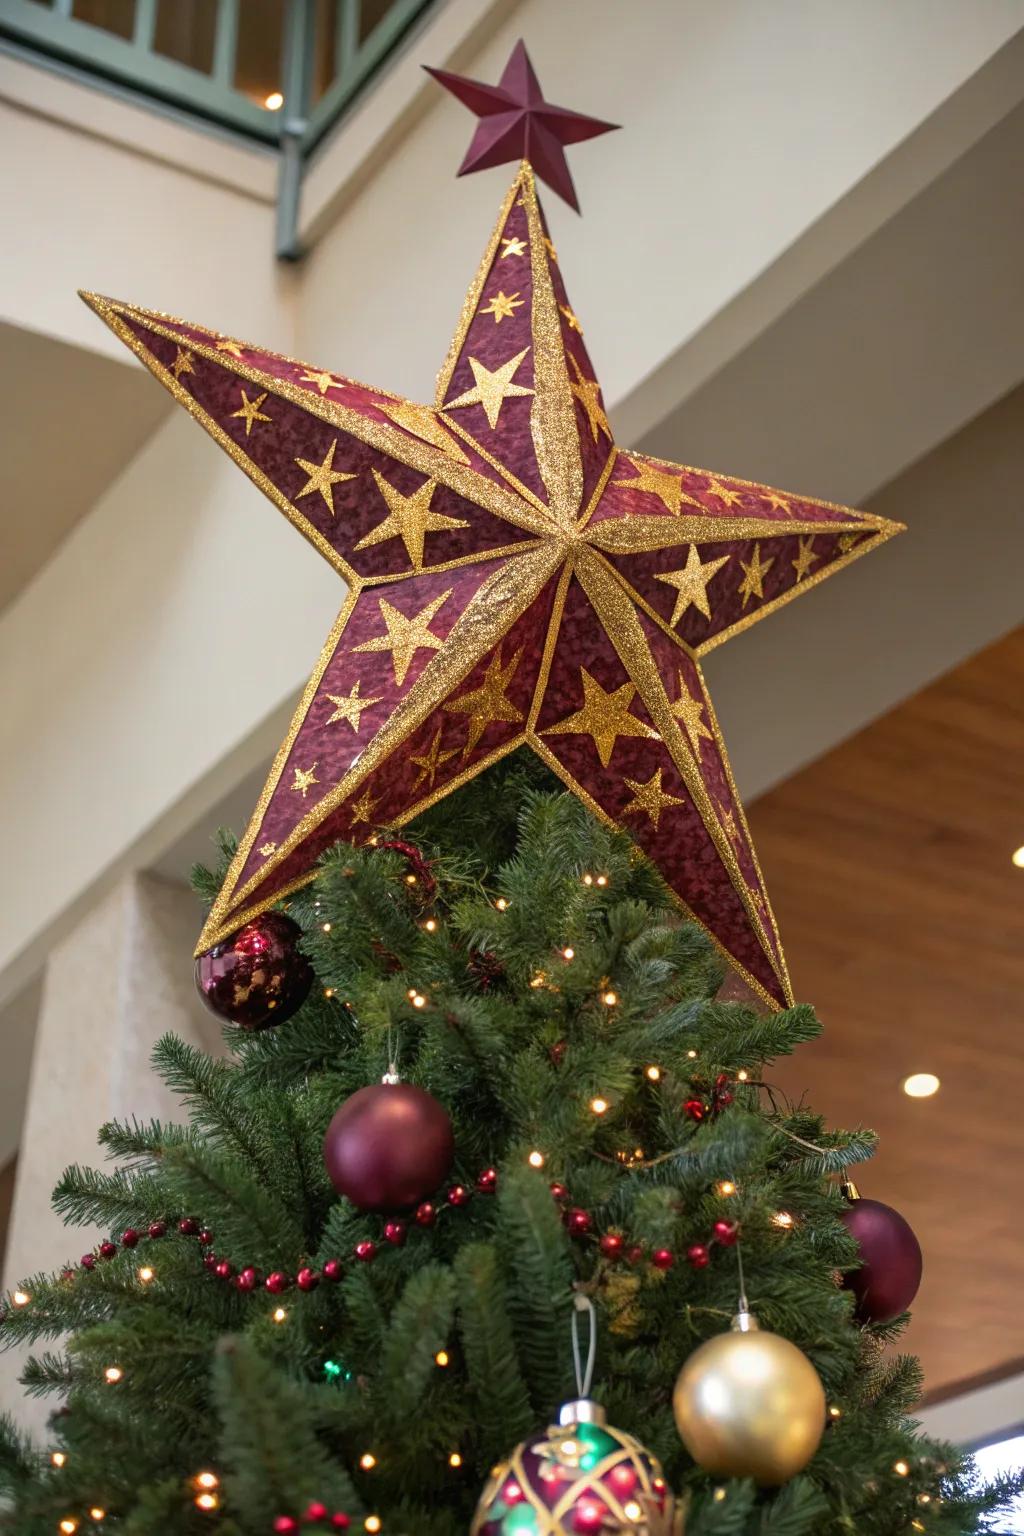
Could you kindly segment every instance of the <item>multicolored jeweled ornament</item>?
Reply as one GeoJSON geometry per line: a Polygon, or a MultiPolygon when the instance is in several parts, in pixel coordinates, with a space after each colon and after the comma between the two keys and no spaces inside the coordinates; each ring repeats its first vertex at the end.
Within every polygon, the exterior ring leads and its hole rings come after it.
{"type": "MultiPolygon", "coordinates": [[[[527,158],[523,158],[472,286],[430,407],[156,312],[86,294],[86,301],[336,570],[347,594],[199,942],[204,950],[313,876],[318,857],[336,841],[363,842],[379,827],[400,827],[509,752],[534,751],[593,812],[630,833],[689,912],[758,994],[773,1007],[792,1000],[781,943],[701,669],[701,656],[891,537],[900,525],[823,501],[619,449],[564,281],[527,158]]],[[[499,163],[517,145],[564,194],[559,147],[607,126],[544,103],[522,50],[500,91],[509,97],[507,122],[494,117],[502,103],[444,77],[486,120],[472,157],[476,166],[499,163]]]]}
{"type": "Polygon", "coordinates": [[[731,1331],[706,1341],[688,1358],[678,1376],[673,1395],[673,1408],[680,1437],[695,1462],[706,1471],[720,1477],[751,1478],[763,1486],[778,1486],[792,1478],[810,1461],[820,1442],[826,1423],[825,1395],[819,1375],[806,1355],[792,1341],[760,1329],[754,1316],[743,1310],[733,1320],[731,1331]]]}
{"type": "Polygon", "coordinates": [[[215,1015],[248,1031],[258,1031],[281,1024],[296,1012],[308,995],[314,979],[314,970],[297,948],[302,930],[285,914],[271,911],[260,914],[231,936],[197,957],[195,967],[196,986],[204,1003],[215,1015]]]}
{"type": "Polygon", "coordinates": [[[361,1088],[341,1105],[330,1122],[324,1141],[324,1161],[334,1188],[362,1210],[391,1214],[412,1209],[438,1188],[450,1171],[454,1156],[454,1135],[451,1120],[443,1105],[423,1088],[398,1081],[390,1072],[382,1083],[361,1088]]]}
{"type": "Polygon", "coordinates": [[[614,1536],[668,1536],[672,1530],[674,1500],[658,1462],[634,1437],[609,1425],[602,1407],[586,1397],[563,1404],[555,1424],[518,1446],[508,1459],[494,1467],[478,1504],[471,1527],[471,1536],[614,1536]]]}
{"type": "Polygon", "coordinates": [[[855,1185],[848,1181],[843,1188],[849,1204],[842,1214],[842,1220],[858,1245],[862,1265],[844,1276],[843,1284],[856,1297],[856,1315],[861,1322],[879,1324],[891,1321],[909,1308],[917,1293],[923,1273],[923,1257],[918,1239],[906,1219],[893,1208],[879,1201],[861,1198],[855,1185]]]}

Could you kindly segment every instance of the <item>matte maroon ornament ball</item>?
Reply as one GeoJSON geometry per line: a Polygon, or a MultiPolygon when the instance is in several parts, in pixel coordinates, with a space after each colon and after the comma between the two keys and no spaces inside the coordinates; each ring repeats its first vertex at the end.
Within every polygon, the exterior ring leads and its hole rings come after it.
{"type": "Polygon", "coordinates": [[[843,1285],[855,1295],[857,1317],[862,1322],[885,1323],[897,1317],[911,1305],[921,1281],[923,1261],[920,1245],[909,1223],[896,1210],[881,1202],[856,1196],[842,1213],[842,1220],[857,1243],[862,1261],[861,1267],[844,1275],[843,1285]]]}
{"type": "Polygon", "coordinates": [[[335,1189],[362,1210],[392,1215],[416,1207],[446,1179],[454,1158],[454,1136],[451,1121],[442,1104],[424,1089],[408,1083],[383,1082],[360,1089],[342,1104],[330,1122],[324,1141],[324,1162],[335,1189]]]}
{"type": "Polygon", "coordinates": [[[232,936],[197,958],[195,968],[196,986],[206,1006],[220,1018],[251,1032],[282,1024],[296,1012],[308,995],[315,977],[312,967],[297,947],[302,930],[285,914],[268,910],[247,924],[232,936]]]}

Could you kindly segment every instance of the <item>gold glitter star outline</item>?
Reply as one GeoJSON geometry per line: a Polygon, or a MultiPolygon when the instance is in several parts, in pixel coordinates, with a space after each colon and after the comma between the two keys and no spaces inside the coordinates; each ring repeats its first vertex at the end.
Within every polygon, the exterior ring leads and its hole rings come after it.
{"type": "Polygon", "coordinates": [[[705,494],[720,499],[728,509],[742,501],[742,493],[724,485],[716,475],[710,475],[708,484],[705,488],[705,494]]]}
{"type": "Polygon", "coordinates": [[[756,540],[754,550],[749,562],[739,557],[739,562],[745,574],[737,590],[742,595],[744,608],[752,596],[763,600],[763,579],[775,561],[774,555],[762,563],[760,555],[760,543],[756,540]]]}
{"type": "Polygon", "coordinates": [[[624,776],[623,783],[632,791],[634,798],[623,808],[622,815],[643,811],[647,815],[651,823],[658,829],[662,811],[671,805],[680,806],[686,802],[662,790],[663,767],[658,766],[646,784],[624,776]]]}
{"type": "Polygon", "coordinates": [[[502,406],[507,398],[533,396],[534,389],[513,382],[514,375],[530,350],[528,346],[494,370],[489,369],[471,354],[468,359],[475,381],[474,386],[446,404],[446,411],[478,404],[483,408],[489,426],[493,430],[497,427],[502,406]]]}
{"type": "Polygon", "coordinates": [[[352,802],[351,807],[350,827],[362,824],[369,824],[374,810],[379,802],[379,797],[374,799],[368,787],[362,796],[352,802]]]}
{"type": "Polygon", "coordinates": [[[690,544],[685,566],[678,570],[655,574],[658,581],[668,584],[676,589],[674,609],[669,624],[674,628],[692,604],[709,620],[712,616],[707,587],[711,579],[731,558],[730,554],[705,562],[701,561],[697,544],[690,544]]]}
{"type": "MultiPolygon", "coordinates": [[[[187,404],[191,413],[281,509],[321,551],[338,570],[345,574],[345,563],[342,556],[324,541],[292,505],[246,457],[243,451],[231,440],[226,440],[217,425],[201,407],[197,407],[192,396],[177,388],[164,365],[160,364],[149,350],[149,343],[141,337],[136,337],[120,319],[122,314],[130,319],[135,318],[143,325],[174,340],[179,340],[163,323],[186,324],[171,317],[154,316],[151,312],[140,311],[128,305],[119,306],[92,295],[83,295],[87,301],[181,403],[187,404]]],[[[370,423],[359,417],[355,411],[336,406],[329,400],[322,407],[315,396],[310,396],[308,391],[301,391],[306,398],[301,402],[309,414],[319,416],[351,434],[359,441],[366,441],[382,446],[400,462],[405,462],[425,473],[434,472],[434,465],[422,459],[418,462],[414,453],[395,443],[395,433],[385,442],[388,430],[377,423],[370,423]]],[[[859,548],[849,556],[854,559],[867,548],[871,548],[899,530],[899,526],[867,514],[856,514],[847,509],[815,499],[813,503],[815,510],[832,510],[848,520],[845,525],[849,529],[851,519],[857,532],[868,536],[861,539],[859,548]]],[[[230,903],[229,894],[234,897],[234,910],[230,912],[230,920],[224,922],[223,931],[229,932],[247,917],[265,909],[268,901],[258,902],[246,913],[239,915],[238,908],[247,892],[259,883],[259,877],[250,877],[240,891],[237,887],[230,892],[231,881],[237,877],[246,854],[246,848],[240,848],[236,867],[229,876],[228,887],[223,893],[221,919],[227,916],[230,903]]],[[[498,487],[497,496],[503,503],[500,508],[493,509],[489,499],[495,495],[495,487],[490,483],[481,484],[478,477],[470,492],[471,498],[513,521],[521,519],[526,513],[519,502],[518,515],[498,487]]],[[[257,384],[272,386],[275,393],[295,401],[298,391],[276,375],[268,375],[265,371],[242,364],[235,372],[257,384]]],[[[760,618],[769,607],[786,600],[793,594],[788,591],[760,610],[739,621],[725,633],[720,633],[704,646],[696,649],[704,650],[760,618]]],[[[305,695],[288,742],[283,744],[279,760],[284,756],[302,721],[302,717],[316,690],[323,666],[318,666],[305,695]]],[[[261,799],[251,827],[252,837],[247,833],[246,842],[250,846],[257,832],[264,807],[269,801],[279,777],[280,769],[275,763],[275,769],[261,799]]],[[[289,848],[296,846],[314,825],[313,813],[309,813],[303,824],[295,828],[289,838],[289,848]]],[[[529,183],[529,196],[523,178],[529,178],[529,170],[524,166],[513,190],[520,186],[524,187],[523,203],[535,210],[535,200],[532,196],[532,182],[529,183]]],[[[754,987],[772,1006],[776,1005],[773,999],[766,993],[758,980],[749,976],[742,962],[730,957],[741,973],[746,975],[754,987]]],[[[344,610],[321,659],[324,666],[329,657],[347,616],[344,610]]],[[[521,544],[502,551],[502,555],[515,556],[518,563],[528,565],[533,556],[521,554],[525,547],[521,544]]],[[[811,577],[806,585],[813,584],[850,561],[845,557],[811,577]]],[[[581,786],[570,783],[570,787],[586,801],[597,814],[608,820],[601,808],[594,803],[581,786]]],[[[806,524],[800,531],[823,533],[835,529],[836,523],[827,524],[819,522],[806,524]]],[[[349,792],[346,783],[329,792],[332,804],[338,804],[346,798],[349,792]]],[[[731,477],[734,484],[746,484],[755,494],[766,495],[766,488],[731,477]]],[[[311,878],[310,873],[289,884],[288,890],[296,889],[311,878]]],[[[683,471],[709,477],[710,472],[686,466],[679,466],[683,471]]],[[[477,282],[482,285],[490,259],[481,264],[477,282]]],[[[204,355],[212,351],[216,333],[210,333],[211,343],[209,350],[196,344],[196,350],[204,355]]],[[[547,761],[548,753],[541,742],[530,742],[547,761]]],[[[777,523],[771,531],[777,533],[797,530],[782,527],[777,523]]],[[[211,932],[216,919],[215,914],[211,914],[211,921],[204,936],[211,932]]],[[[308,366],[287,358],[281,360],[301,368],[308,366]]],[[[457,335],[453,344],[453,353],[457,356],[460,339],[457,335]]],[[[271,899],[280,899],[287,891],[277,890],[271,899]]],[[[377,390],[380,396],[394,401],[398,398],[377,390]]],[[[778,966],[784,964],[781,954],[777,954],[774,964],[778,966]]],[[[507,750],[512,750],[521,743],[517,740],[508,744],[507,750]]],[[[718,739],[713,713],[709,702],[708,709],[718,739]]],[[[472,772],[467,772],[466,778],[474,775],[478,768],[475,764],[472,772]]],[[[728,774],[728,759],[723,757],[723,765],[728,774]]],[[[648,611],[642,601],[637,603],[638,608],[648,611]]],[[[493,760],[499,754],[490,754],[485,761],[493,760]]],[[[686,903],[680,897],[680,905],[686,910],[686,903]]],[[[260,348],[260,356],[271,356],[260,348]]],[[[281,859],[288,850],[281,849],[281,859]]],[[[553,765],[557,773],[559,769],[557,762],[553,765]]],[[[352,593],[354,602],[359,593],[352,593]]],[[[754,537],[752,528],[749,536],[754,537]]]]}
{"type": "Polygon", "coordinates": [[[414,791],[426,783],[431,790],[434,788],[436,777],[441,766],[447,761],[458,754],[458,748],[442,750],[440,744],[444,726],[438,725],[429,747],[418,755],[409,754],[409,761],[420,770],[413,785],[414,791]]]}
{"type": "Polygon", "coordinates": [[[470,526],[465,519],[455,518],[431,511],[430,504],[437,487],[436,481],[428,479],[410,494],[405,495],[387,481],[377,469],[373,467],[372,474],[388,509],[387,518],[354,545],[354,550],[359,551],[394,538],[401,538],[415,571],[423,569],[425,540],[427,533],[452,529],[463,529],[470,526]]]}
{"type": "Polygon", "coordinates": [[[237,359],[242,359],[243,348],[241,344],[229,338],[222,338],[216,342],[216,351],[223,353],[228,354],[237,359]]]}
{"type": "Polygon", "coordinates": [[[354,473],[333,470],[334,455],[338,445],[338,439],[334,438],[321,464],[299,457],[294,460],[308,477],[306,484],[296,495],[297,500],[315,492],[319,493],[333,518],[335,512],[333,497],[333,486],[358,477],[354,473]]]}
{"type": "Polygon", "coordinates": [[[357,735],[361,729],[361,719],[363,711],[382,702],[384,696],[366,698],[360,697],[361,681],[357,679],[353,684],[348,695],[336,695],[325,692],[324,697],[335,706],[334,712],[323,723],[329,725],[338,722],[347,722],[357,735]]]}
{"type": "Polygon", "coordinates": [[[580,402],[589,424],[593,440],[596,444],[600,430],[612,442],[612,432],[606,415],[600,401],[600,386],[596,379],[588,380],[583,373],[574,355],[569,353],[569,361],[576,375],[576,382],[570,382],[570,388],[573,396],[580,402]]]}
{"type": "Polygon", "coordinates": [[[299,382],[312,384],[316,386],[321,397],[325,396],[329,389],[340,387],[331,372],[326,370],[314,370],[306,367],[299,382]]]}
{"type": "Polygon", "coordinates": [[[263,413],[261,408],[267,398],[267,392],[263,392],[253,400],[249,400],[244,387],[241,391],[242,404],[239,409],[229,414],[232,419],[244,418],[246,438],[250,435],[253,425],[257,422],[269,422],[273,419],[269,414],[263,413]]]}
{"type": "Polygon", "coordinates": [[[683,670],[678,668],[678,678],[679,694],[672,706],[672,712],[683,724],[688,734],[693,751],[699,756],[700,752],[700,743],[702,739],[714,740],[712,732],[705,723],[703,718],[704,700],[700,697],[694,698],[689,691],[683,670]]]}
{"type": "Polygon", "coordinates": [[[180,380],[182,373],[194,373],[194,355],[189,349],[179,344],[177,349],[177,353],[171,369],[176,380],[180,380]]]}
{"type": "Polygon", "coordinates": [[[507,690],[516,674],[523,654],[523,646],[518,649],[507,664],[503,664],[502,656],[503,646],[499,646],[487,665],[483,681],[479,686],[465,694],[457,696],[444,706],[447,713],[461,713],[468,716],[467,740],[463,750],[464,761],[475,750],[487,726],[494,722],[517,723],[524,719],[523,713],[507,697],[507,690]]]}
{"type": "Polygon", "coordinates": [[[453,589],[449,588],[426,605],[410,618],[384,598],[379,598],[379,611],[386,628],[386,635],[372,638],[354,647],[352,653],[391,653],[396,687],[402,687],[417,650],[422,649],[440,650],[445,641],[430,631],[429,625],[439,610],[451,595],[453,589]]]}
{"type": "Polygon", "coordinates": [[[629,707],[637,692],[636,684],[629,681],[607,692],[585,667],[579,666],[584,698],[583,706],[568,716],[545,729],[542,735],[583,734],[591,736],[603,768],[608,767],[618,736],[658,739],[658,733],[630,712],[629,707]]]}
{"type": "Polygon", "coordinates": [[[497,294],[493,295],[488,304],[479,310],[480,315],[492,315],[497,326],[505,318],[514,318],[514,311],[526,303],[517,292],[507,296],[502,289],[497,294]]]}

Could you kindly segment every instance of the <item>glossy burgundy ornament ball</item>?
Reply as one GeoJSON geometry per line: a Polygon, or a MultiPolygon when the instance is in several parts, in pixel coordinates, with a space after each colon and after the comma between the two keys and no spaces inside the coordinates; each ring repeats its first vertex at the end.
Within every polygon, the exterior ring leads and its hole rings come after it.
{"type": "Polygon", "coordinates": [[[413,1209],[438,1188],[449,1174],[454,1157],[454,1136],[450,1117],[439,1101],[421,1087],[393,1080],[391,1072],[383,1082],[360,1089],[342,1104],[330,1122],[324,1141],[324,1162],[334,1187],[361,1210],[391,1214],[413,1209]]]}
{"type": "Polygon", "coordinates": [[[195,970],[196,986],[207,1008],[220,1018],[251,1032],[275,1026],[289,1019],[306,1000],[314,979],[313,969],[297,947],[302,930],[283,913],[269,911],[258,916],[227,939],[196,959],[195,970]]]}
{"type": "Polygon", "coordinates": [[[882,1324],[896,1318],[911,1305],[921,1282],[923,1262],[920,1246],[911,1226],[896,1210],[874,1199],[862,1199],[852,1183],[843,1187],[849,1204],[842,1214],[842,1220],[857,1243],[862,1261],[861,1267],[844,1275],[843,1285],[855,1295],[857,1316],[860,1322],[882,1324]]]}

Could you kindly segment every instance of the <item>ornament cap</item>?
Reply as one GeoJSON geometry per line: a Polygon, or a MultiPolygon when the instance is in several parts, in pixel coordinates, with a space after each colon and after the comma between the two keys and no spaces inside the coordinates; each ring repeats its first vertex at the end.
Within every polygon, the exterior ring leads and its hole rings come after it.
{"type": "Polygon", "coordinates": [[[563,1403],[559,1409],[557,1422],[560,1427],[576,1424],[591,1424],[602,1426],[607,1425],[607,1416],[603,1406],[589,1398],[582,1397],[563,1403]]]}
{"type": "Polygon", "coordinates": [[[845,1179],[841,1186],[841,1191],[845,1199],[851,1203],[860,1200],[861,1196],[857,1184],[851,1179],[845,1179]]]}
{"type": "Polygon", "coordinates": [[[731,1331],[746,1333],[759,1331],[759,1324],[757,1318],[748,1310],[744,1308],[735,1315],[731,1322],[731,1331]]]}

